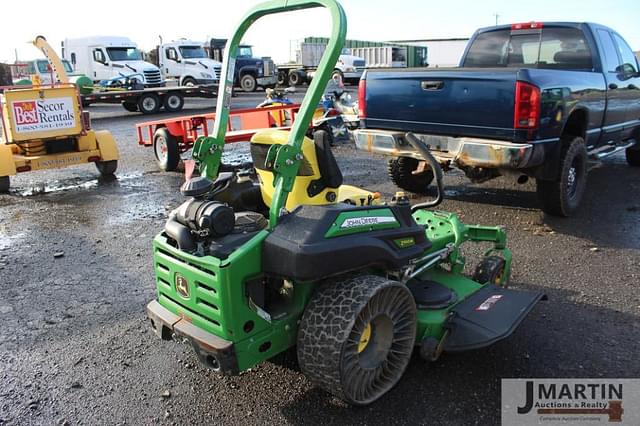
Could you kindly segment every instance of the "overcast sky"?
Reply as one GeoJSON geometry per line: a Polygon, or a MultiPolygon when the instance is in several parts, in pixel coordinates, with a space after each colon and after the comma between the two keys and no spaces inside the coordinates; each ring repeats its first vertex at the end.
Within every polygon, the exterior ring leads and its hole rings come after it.
{"type": "MultiPolygon", "coordinates": [[[[227,38],[241,17],[256,0],[190,0],[168,3],[162,2],[112,0],[98,1],[58,0],[30,0],[26,2],[4,1],[1,8],[3,17],[0,27],[0,62],[14,62],[16,48],[22,60],[39,57],[39,52],[27,42],[39,34],[44,35],[59,52],[60,42],[63,38],[96,35],[111,35],[128,36],[146,50],[153,48],[161,35],[165,41],[184,37],[202,41],[210,37],[227,38]]],[[[473,1],[459,0],[439,1],[413,0],[342,0],[348,19],[348,37],[353,39],[376,40],[469,37],[476,28],[493,25],[498,13],[498,23],[559,20],[572,21],[593,21],[612,27],[624,36],[635,51],[640,50],[640,0],[595,0],[473,1]]],[[[328,14],[319,9],[267,17],[260,20],[248,31],[245,41],[254,45],[258,56],[272,56],[278,62],[286,61],[290,58],[291,41],[308,36],[327,36],[330,24],[328,14]]]]}

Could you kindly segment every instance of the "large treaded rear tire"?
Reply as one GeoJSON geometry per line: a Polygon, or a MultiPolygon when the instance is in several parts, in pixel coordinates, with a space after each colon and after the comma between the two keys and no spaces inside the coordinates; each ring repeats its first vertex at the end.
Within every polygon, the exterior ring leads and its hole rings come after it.
{"type": "Polygon", "coordinates": [[[348,278],[342,281],[325,284],[316,291],[306,308],[298,332],[297,351],[299,364],[302,371],[311,382],[349,403],[356,405],[366,405],[375,401],[395,386],[403,374],[410,360],[415,343],[416,331],[416,306],[410,291],[401,283],[372,275],[361,275],[348,278]]]}
{"type": "Polygon", "coordinates": [[[574,137],[573,139],[566,141],[562,148],[558,173],[556,179],[551,181],[539,179],[536,180],[537,192],[538,197],[542,205],[542,210],[550,215],[567,217],[572,215],[578,210],[586,188],[587,178],[588,155],[584,141],[582,137],[574,137]]]}
{"type": "Polygon", "coordinates": [[[388,163],[388,174],[393,183],[400,188],[413,193],[420,194],[427,194],[429,190],[429,186],[434,178],[433,171],[427,170],[423,173],[415,175],[411,173],[418,168],[419,160],[408,157],[391,158],[388,163]]]}

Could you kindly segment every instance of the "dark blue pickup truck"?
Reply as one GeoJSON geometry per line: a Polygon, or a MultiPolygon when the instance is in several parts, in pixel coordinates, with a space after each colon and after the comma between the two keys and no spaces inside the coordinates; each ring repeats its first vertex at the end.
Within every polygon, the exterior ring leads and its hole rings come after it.
{"type": "Polygon", "coordinates": [[[638,62],[631,49],[621,36],[610,28],[593,23],[534,22],[480,29],[471,38],[458,68],[367,70],[361,79],[359,91],[361,126],[355,133],[357,148],[393,156],[389,164],[389,173],[396,185],[411,192],[425,192],[434,175],[404,137],[406,132],[413,132],[429,145],[434,155],[445,168],[458,167],[473,181],[483,181],[511,171],[518,173],[520,183],[534,176],[543,210],[553,215],[569,216],[577,210],[586,186],[586,175],[590,163],[625,149],[629,165],[640,166],[640,147],[635,143],[640,137],[640,78],[638,62]]]}

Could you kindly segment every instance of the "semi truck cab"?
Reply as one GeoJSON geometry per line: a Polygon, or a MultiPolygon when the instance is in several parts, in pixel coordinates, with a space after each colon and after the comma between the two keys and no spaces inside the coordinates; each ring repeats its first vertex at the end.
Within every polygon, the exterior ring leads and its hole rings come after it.
{"type": "Polygon", "coordinates": [[[160,68],[165,78],[176,78],[181,86],[211,85],[217,83],[219,79],[221,67],[221,62],[209,58],[201,42],[185,40],[180,40],[163,44],[158,47],[158,57],[160,68]]]}
{"type": "Polygon", "coordinates": [[[138,79],[147,87],[163,87],[165,82],[159,68],[143,59],[143,55],[135,43],[126,37],[99,36],[71,39],[67,39],[62,42],[62,56],[70,62],[75,72],[86,75],[96,82],[103,80],[110,80],[122,77],[129,77],[138,79]]]}

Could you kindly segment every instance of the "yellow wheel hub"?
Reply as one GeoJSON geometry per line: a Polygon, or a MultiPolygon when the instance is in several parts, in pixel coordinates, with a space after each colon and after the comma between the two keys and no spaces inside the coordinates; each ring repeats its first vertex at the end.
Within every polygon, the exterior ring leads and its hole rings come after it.
{"type": "Polygon", "coordinates": [[[371,325],[369,322],[361,334],[360,340],[358,344],[357,352],[360,353],[364,351],[368,344],[370,340],[371,336],[371,325]]]}

